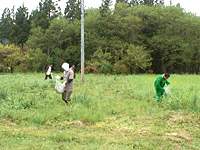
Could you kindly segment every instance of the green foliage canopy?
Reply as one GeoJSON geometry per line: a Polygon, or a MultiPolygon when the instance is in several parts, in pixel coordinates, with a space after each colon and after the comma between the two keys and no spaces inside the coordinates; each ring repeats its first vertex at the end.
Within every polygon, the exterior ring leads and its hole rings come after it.
{"type": "Polygon", "coordinates": [[[24,62],[28,60],[29,56],[29,53],[25,50],[21,49],[20,47],[16,46],[13,44],[9,45],[5,45],[5,46],[1,44],[0,45],[0,53],[3,61],[5,65],[6,66],[11,68],[11,73],[13,73],[15,67],[24,62]]]}
{"type": "MultiPolygon", "coordinates": [[[[171,73],[194,73],[198,74],[200,70],[200,36],[200,19],[195,14],[187,13],[179,6],[164,6],[162,1],[132,1],[120,0],[116,2],[114,8],[109,7],[112,1],[104,0],[100,8],[90,8],[85,10],[84,39],[86,65],[98,64],[98,61],[94,62],[98,55],[109,54],[109,58],[102,57],[108,66],[112,66],[117,63],[124,61],[128,63],[133,62],[129,67],[133,69],[129,73],[144,72],[145,68],[151,69],[156,73],[170,72],[171,73]],[[127,54],[134,55],[145,54],[147,60],[141,65],[142,60],[132,57],[128,57],[127,54]],[[139,52],[133,50],[139,48],[139,52]],[[134,64],[140,64],[138,68],[134,64]]],[[[10,9],[5,9],[0,24],[0,38],[2,43],[6,44],[13,43],[18,43],[22,48],[26,45],[32,49],[39,57],[44,59],[39,66],[35,65],[35,69],[30,70],[39,70],[48,64],[53,63],[55,71],[60,71],[60,66],[62,62],[67,62],[71,64],[75,64],[78,70],[80,70],[81,34],[80,7],[80,1],[71,0],[67,2],[67,12],[63,15],[58,11],[55,3],[50,0],[46,0],[39,3],[39,9],[37,9],[28,17],[25,6],[19,8],[15,15],[10,9]]],[[[32,64],[27,64],[30,69],[32,64]]],[[[37,57],[32,55],[38,61],[37,57]]]]}

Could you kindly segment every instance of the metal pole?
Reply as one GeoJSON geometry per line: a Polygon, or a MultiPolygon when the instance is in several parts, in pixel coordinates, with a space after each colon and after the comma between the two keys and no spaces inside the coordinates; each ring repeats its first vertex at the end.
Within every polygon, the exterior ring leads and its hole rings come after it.
{"type": "Polygon", "coordinates": [[[82,3],[81,8],[81,81],[84,81],[84,0],[81,0],[81,5],[82,3]]]}

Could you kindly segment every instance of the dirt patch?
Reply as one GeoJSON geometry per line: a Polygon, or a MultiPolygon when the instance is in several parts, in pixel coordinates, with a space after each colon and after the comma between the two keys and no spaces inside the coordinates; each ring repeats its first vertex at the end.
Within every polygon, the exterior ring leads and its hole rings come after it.
{"type": "Polygon", "coordinates": [[[5,126],[17,126],[17,124],[11,121],[6,119],[2,119],[1,121],[1,125],[2,124],[5,126]]]}
{"type": "Polygon", "coordinates": [[[63,121],[64,122],[60,122],[57,124],[63,126],[66,125],[71,125],[84,126],[84,124],[80,121],[71,122],[63,121]]]}
{"type": "Polygon", "coordinates": [[[193,115],[189,114],[191,115],[181,113],[181,112],[177,113],[176,113],[170,117],[171,116],[167,116],[165,117],[167,120],[168,125],[179,124],[190,124],[199,126],[199,123],[200,119],[198,115],[196,114],[193,115]]]}
{"type": "Polygon", "coordinates": [[[181,142],[185,141],[183,142],[190,141],[192,140],[192,138],[189,134],[185,133],[167,133],[166,135],[168,139],[172,140],[171,141],[181,142]]]}

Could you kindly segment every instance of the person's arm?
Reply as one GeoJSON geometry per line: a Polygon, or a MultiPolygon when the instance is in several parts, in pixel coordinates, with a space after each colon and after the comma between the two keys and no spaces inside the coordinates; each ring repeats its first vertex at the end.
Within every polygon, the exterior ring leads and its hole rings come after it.
{"type": "Polygon", "coordinates": [[[74,79],[69,79],[68,78],[67,83],[69,83],[74,79]]]}
{"type": "Polygon", "coordinates": [[[67,85],[66,84],[71,82],[73,79],[67,79],[67,82],[66,79],[63,83],[63,84],[67,85]]]}
{"type": "Polygon", "coordinates": [[[46,74],[48,70],[48,66],[45,71],[45,75],[46,74]]]}
{"type": "Polygon", "coordinates": [[[166,79],[166,84],[169,85],[171,83],[167,80],[166,79]]]}
{"type": "Polygon", "coordinates": [[[68,76],[67,83],[71,83],[69,82],[73,81],[73,72],[74,71],[70,70],[68,76]]]}

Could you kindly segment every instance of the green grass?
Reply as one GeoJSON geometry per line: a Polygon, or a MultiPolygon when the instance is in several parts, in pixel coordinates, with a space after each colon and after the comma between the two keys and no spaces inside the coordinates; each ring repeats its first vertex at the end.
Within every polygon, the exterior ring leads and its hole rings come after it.
{"type": "Polygon", "coordinates": [[[129,75],[125,76],[121,75],[111,75],[85,74],[85,82],[81,82],[80,76],[78,73],[74,85],[75,88],[72,94],[72,104],[68,106],[62,101],[61,94],[54,93],[55,79],[43,81],[44,74],[40,73],[29,73],[25,74],[0,74],[0,146],[2,150],[64,150],[68,149],[95,150],[93,149],[103,150],[107,149],[112,150],[128,150],[130,149],[161,150],[165,149],[170,150],[175,150],[179,149],[184,150],[196,150],[200,149],[200,127],[200,119],[199,115],[200,109],[200,85],[198,84],[200,76],[194,75],[180,75],[172,74],[168,81],[172,82],[170,86],[172,94],[166,95],[160,103],[156,102],[153,83],[157,76],[153,74],[129,75]]]}

